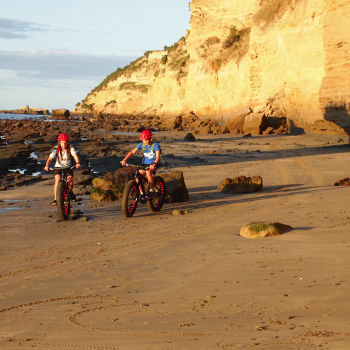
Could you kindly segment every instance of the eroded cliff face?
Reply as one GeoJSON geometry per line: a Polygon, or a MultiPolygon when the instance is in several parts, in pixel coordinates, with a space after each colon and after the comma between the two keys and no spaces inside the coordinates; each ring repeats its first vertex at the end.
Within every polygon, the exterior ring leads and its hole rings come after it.
{"type": "Polygon", "coordinates": [[[256,115],[262,114],[267,104],[274,115],[288,117],[298,126],[318,132],[350,133],[350,33],[349,28],[350,2],[346,0],[193,0],[190,4],[191,12],[190,29],[178,43],[161,51],[149,52],[129,66],[112,74],[98,87],[93,90],[76,110],[117,114],[134,114],[157,115],[168,118],[193,112],[201,118],[232,120],[247,110],[256,115]]]}

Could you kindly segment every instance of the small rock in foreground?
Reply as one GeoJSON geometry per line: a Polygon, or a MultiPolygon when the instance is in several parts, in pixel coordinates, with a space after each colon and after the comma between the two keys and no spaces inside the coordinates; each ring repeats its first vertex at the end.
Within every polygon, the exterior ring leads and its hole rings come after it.
{"type": "Polygon", "coordinates": [[[279,235],[293,229],[291,226],[276,222],[275,223],[261,222],[252,222],[242,227],[240,231],[240,235],[247,238],[251,238],[253,239],[279,235]]]}
{"type": "Polygon", "coordinates": [[[345,178],[338,181],[334,183],[334,186],[350,186],[350,178],[348,177],[349,178],[345,178]]]}
{"type": "Polygon", "coordinates": [[[172,211],[172,215],[177,216],[186,215],[190,213],[191,212],[187,209],[176,209],[172,211]]]}

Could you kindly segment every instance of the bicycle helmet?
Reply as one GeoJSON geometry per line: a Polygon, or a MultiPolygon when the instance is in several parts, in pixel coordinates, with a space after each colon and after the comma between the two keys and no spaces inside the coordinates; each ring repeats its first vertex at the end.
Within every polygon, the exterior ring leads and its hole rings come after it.
{"type": "Polygon", "coordinates": [[[152,138],[152,133],[151,131],[146,129],[147,130],[143,130],[140,135],[140,138],[139,138],[141,141],[146,140],[148,140],[152,138]]]}
{"type": "Polygon", "coordinates": [[[58,141],[67,141],[69,140],[68,136],[64,133],[61,133],[58,137],[58,141]]]}

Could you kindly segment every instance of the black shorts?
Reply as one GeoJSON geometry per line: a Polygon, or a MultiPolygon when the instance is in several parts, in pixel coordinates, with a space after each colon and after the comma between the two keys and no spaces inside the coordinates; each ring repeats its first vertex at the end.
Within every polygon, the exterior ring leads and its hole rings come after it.
{"type": "MultiPolygon", "coordinates": [[[[66,176],[73,176],[73,172],[72,169],[68,168],[66,169],[64,169],[64,173],[65,171],[66,176]]],[[[56,175],[58,175],[56,174],[61,175],[62,171],[61,169],[55,168],[54,169],[54,174],[56,175]]]]}
{"type": "MultiPolygon", "coordinates": [[[[154,172],[161,166],[158,162],[155,166],[154,172]]],[[[142,162],[142,166],[148,167],[153,164],[155,163],[147,164],[143,164],[142,162]]]]}

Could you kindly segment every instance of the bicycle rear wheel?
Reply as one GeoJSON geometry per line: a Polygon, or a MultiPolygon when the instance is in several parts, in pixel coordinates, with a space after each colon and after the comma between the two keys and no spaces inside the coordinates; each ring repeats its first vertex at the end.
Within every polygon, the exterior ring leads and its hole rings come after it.
{"type": "Polygon", "coordinates": [[[151,211],[156,212],[160,211],[162,207],[165,202],[166,194],[166,186],[164,181],[162,177],[158,176],[155,176],[154,181],[154,194],[152,199],[148,199],[147,204],[148,209],[151,211]]]}
{"type": "Polygon", "coordinates": [[[64,220],[68,220],[70,215],[70,202],[69,198],[68,189],[62,181],[58,184],[56,192],[57,208],[59,218],[63,219],[64,220]]]}
{"type": "Polygon", "coordinates": [[[127,184],[125,188],[123,193],[121,206],[122,210],[122,212],[125,218],[128,218],[133,216],[136,210],[138,202],[139,191],[137,182],[134,180],[130,180],[127,184]]]}

